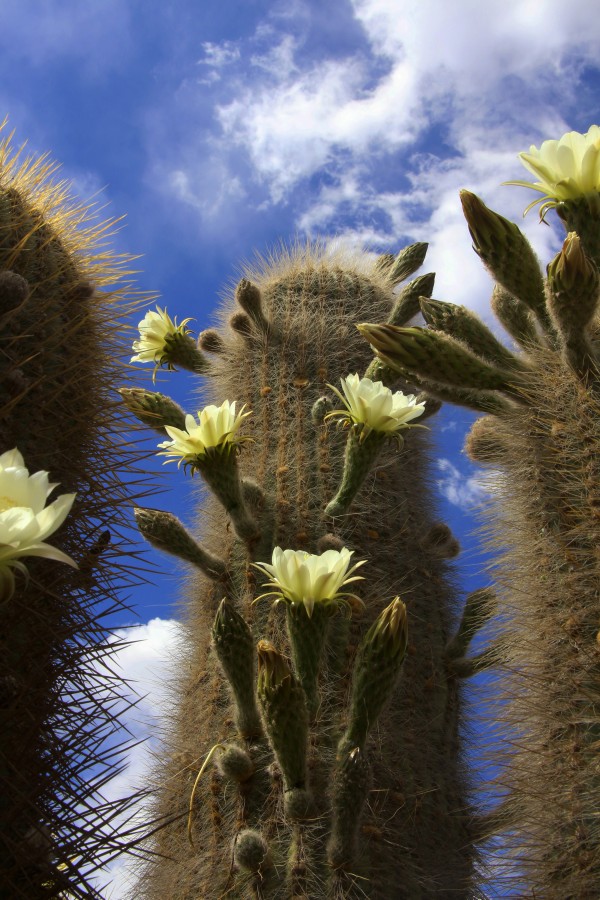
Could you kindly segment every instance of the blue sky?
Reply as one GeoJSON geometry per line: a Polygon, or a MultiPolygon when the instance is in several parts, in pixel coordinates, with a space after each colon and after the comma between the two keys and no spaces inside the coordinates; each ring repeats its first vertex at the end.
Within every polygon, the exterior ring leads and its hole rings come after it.
{"type": "MultiPolygon", "coordinates": [[[[126,226],[114,237],[117,251],[141,255],[139,287],[158,294],[171,315],[194,317],[197,331],[211,324],[219,290],[233,279],[243,260],[296,236],[331,236],[381,253],[417,240],[431,243],[424,271],[437,271],[435,298],[468,305],[487,319],[491,282],[472,251],[457,193],[462,187],[473,191],[504,215],[518,222],[532,193],[500,182],[525,176],[515,154],[533,144],[600,122],[600,17],[590,14],[590,0],[351,0],[289,0],[285,2],[190,0],[4,0],[0,7],[0,110],[32,152],[50,151],[83,200],[97,193],[109,216],[127,214],[126,226]]],[[[148,556],[159,568],[154,587],[141,589],[131,599],[141,622],[131,636],[143,639],[121,657],[125,671],[150,693],[133,726],[143,735],[161,703],[160,685],[178,631],[173,619],[178,582],[171,559],[152,552],[148,556]]],[[[466,587],[485,583],[473,529],[473,510],[483,497],[478,471],[459,453],[470,415],[448,406],[437,419],[440,509],[466,546],[458,564],[466,587]]],[[[188,488],[182,473],[173,466],[162,469],[164,493],[154,503],[192,520],[188,488]]],[[[539,224],[533,211],[521,224],[545,264],[560,246],[560,229],[539,224]]],[[[193,383],[182,373],[161,377],[160,388],[194,412],[193,383]]],[[[131,772],[112,788],[118,793],[140,778],[145,762],[143,749],[132,758],[131,772]]],[[[128,871],[122,865],[114,876],[113,898],[124,898],[128,871]]]]}

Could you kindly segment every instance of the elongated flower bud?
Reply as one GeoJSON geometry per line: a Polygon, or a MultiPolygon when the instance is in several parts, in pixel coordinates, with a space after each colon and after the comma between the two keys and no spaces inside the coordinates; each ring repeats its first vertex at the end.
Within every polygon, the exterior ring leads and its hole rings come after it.
{"type": "Polygon", "coordinates": [[[587,333],[587,326],[593,318],[598,307],[599,291],[599,279],[597,266],[586,256],[577,233],[571,232],[567,237],[560,252],[548,266],[548,306],[560,336],[565,361],[576,374],[585,381],[590,377],[595,377],[597,365],[593,346],[587,333]]]}
{"type": "Polygon", "coordinates": [[[543,325],[547,325],[543,280],[539,264],[532,247],[517,225],[490,209],[473,193],[463,190],[460,195],[463,210],[473,242],[473,247],[497,282],[531,309],[543,325]]]}
{"type": "Polygon", "coordinates": [[[440,331],[466,344],[469,349],[478,356],[493,365],[510,368],[518,368],[522,366],[519,360],[501,344],[486,325],[481,321],[477,315],[463,306],[421,297],[421,310],[427,324],[436,331],[440,331]]]}
{"type": "Polygon", "coordinates": [[[350,709],[350,719],[347,731],[340,743],[339,752],[342,754],[357,746],[362,748],[380,713],[389,699],[400,671],[406,650],[408,637],[406,611],[404,603],[397,597],[383,611],[367,632],[359,648],[355,662],[350,709]]]}
{"type": "Polygon", "coordinates": [[[164,394],[139,388],[120,388],[119,392],[128,410],[144,424],[164,436],[166,425],[181,429],[185,428],[185,413],[177,403],[164,394]]]}
{"type": "Polygon", "coordinates": [[[260,291],[256,285],[246,279],[242,279],[239,283],[236,289],[235,296],[236,301],[244,311],[261,331],[267,333],[269,329],[269,323],[265,316],[262,305],[262,300],[260,291]]]}
{"type": "Polygon", "coordinates": [[[596,312],[599,296],[599,274],[595,263],[585,254],[579,237],[574,231],[567,235],[561,250],[547,268],[549,295],[548,300],[551,313],[559,329],[570,333],[585,328],[596,312]]]}
{"type": "Polygon", "coordinates": [[[403,281],[415,272],[422,264],[425,258],[428,247],[428,243],[417,242],[402,249],[395,258],[391,254],[380,257],[379,263],[379,267],[387,270],[386,275],[393,284],[398,284],[403,281]]]}
{"type": "Polygon", "coordinates": [[[160,510],[144,508],[135,508],[134,512],[137,526],[144,537],[152,546],[169,553],[195,565],[209,577],[215,579],[223,578],[226,574],[226,567],[224,562],[200,546],[187,531],[178,518],[170,512],[160,510]]]}
{"type": "Polygon", "coordinates": [[[218,609],[213,626],[212,635],[216,653],[229,682],[236,704],[236,718],[239,731],[243,738],[259,737],[262,731],[254,690],[255,667],[254,642],[250,628],[244,619],[235,609],[230,601],[223,599],[218,609]]]}
{"type": "Polygon", "coordinates": [[[465,388],[496,390],[510,390],[513,376],[480,360],[452,338],[420,328],[400,328],[386,324],[376,325],[363,323],[357,326],[359,330],[372,346],[385,364],[404,372],[413,372],[429,380],[465,388]]]}
{"type": "Polygon", "coordinates": [[[482,588],[472,592],[467,596],[458,630],[447,646],[446,651],[447,658],[452,659],[464,656],[475,634],[490,618],[495,612],[497,607],[495,593],[491,588],[482,588]]]}
{"type": "Polygon", "coordinates": [[[407,324],[411,319],[419,313],[420,309],[420,297],[430,297],[434,287],[435,277],[434,273],[428,273],[414,279],[403,288],[398,295],[389,317],[388,318],[388,324],[403,326],[407,324]]]}
{"type": "Polygon", "coordinates": [[[307,767],[308,718],[303,691],[292,672],[288,662],[269,641],[263,640],[258,643],[258,680],[257,693],[262,708],[265,726],[271,745],[283,775],[286,790],[306,789],[307,767]]]}

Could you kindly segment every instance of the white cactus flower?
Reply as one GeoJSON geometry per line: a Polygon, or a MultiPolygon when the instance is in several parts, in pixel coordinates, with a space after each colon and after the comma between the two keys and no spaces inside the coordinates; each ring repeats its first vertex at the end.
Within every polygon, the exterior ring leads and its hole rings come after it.
{"type": "Polygon", "coordinates": [[[14,592],[14,576],[11,569],[15,568],[26,574],[26,567],[18,560],[22,557],[29,556],[43,557],[68,564],[76,568],[77,564],[65,553],[46,543],[45,539],[55,532],[64,521],[74,502],[75,494],[63,494],[46,507],[46,499],[57,485],[49,483],[47,471],[39,471],[30,476],[20,452],[16,448],[0,455],[0,594],[5,599],[10,598],[14,592]]]}
{"type": "Polygon", "coordinates": [[[163,442],[157,446],[162,449],[159,455],[179,457],[179,464],[193,465],[194,461],[208,454],[211,450],[228,451],[250,438],[238,437],[237,432],[244,419],[252,413],[250,411],[244,412],[245,406],[236,414],[236,401],[231,403],[226,399],[221,406],[210,405],[198,412],[198,422],[191,413],[185,416],[185,430],[172,426],[165,426],[165,430],[172,440],[163,442]]]}
{"type": "Polygon", "coordinates": [[[316,604],[329,604],[355,595],[341,591],[346,585],[363,578],[353,573],[367,561],[359,560],[351,566],[351,557],[354,552],[344,547],[340,550],[328,550],[319,556],[300,550],[296,551],[274,547],[271,563],[254,563],[253,565],[271,578],[263,586],[274,588],[257,599],[274,596],[276,600],[298,605],[304,605],[310,618],[316,604]]]}
{"type": "Polygon", "coordinates": [[[168,339],[178,333],[185,335],[190,333],[186,326],[191,319],[187,318],[178,326],[176,319],[171,319],[166,310],[157,306],[156,311],[148,311],[138,325],[140,336],[139,340],[134,341],[132,348],[137,354],[131,357],[131,362],[151,362],[158,366],[169,363],[168,356],[168,339]]]}
{"type": "Polygon", "coordinates": [[[544,195],[528,205],[525,213],[538,203],[543,203],[540,214],[564,201],[574,200],[600,191],[600,126],[592,125],[586,134],[573,131],[565,134],[558,140],[545,140],[538,149],[535,145],[531,146],[529,152],[520,152],[519,157],[523,164],[538,180],[533,182],[521,181],[510,181],[505,184],[528,187],[544,195]]]}
{"type": "Polygon", "coordinates": [[[407,427],[412,427],[408,424],[423,413],[425,409],[425,403],[417,403],[416,397],[411,394],[405,394],[401,391],[393,392],[381,382],[354,374],[341,379],[343,394],[332,385],[328,385],[343,402],[345,408],[330,412],[325,418],[335,417],[340,419],[343,423],[361,426],[361,438],[365,437],[372,431],[387,433],[393,435],[407,427]]]}

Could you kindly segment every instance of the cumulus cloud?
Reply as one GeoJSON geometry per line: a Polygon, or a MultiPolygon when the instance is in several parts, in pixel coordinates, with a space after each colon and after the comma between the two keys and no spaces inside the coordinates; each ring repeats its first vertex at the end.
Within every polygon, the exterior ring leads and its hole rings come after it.
{"type": "MultiPolygon", "coordinates": [[[[274,198],[347,149],[355,158],[368,153],[413,151],[416,140],[431,126],[442,122],[451,144],[461,152],[468,151],[463,135],[480,135],[493,123],[511,133],[502,150],[514,149],[514,138],[543,134],[548,127],[564,128],[564,122],[543,103],[560,84],[564,97],[566,76],[576,73],[576,64],[594,60],[600,26],[590,20],[588,4],[577,0],[567,10],[556,0],[548,0],[534,5],[517,0],[482,4],[464,0],[458,8],[432,0],[404,3],[400,11],[394,0],[353,0],[354,13],[364,32],[371,54],[353,53],[339,59],[324,58],[301,67],[302,47],[295,65],[282,66],[277,83],[252,80],[237,100],[219,107],[219,119],[226,137],[244,143],[251,156],[257,175],[269,182],[274,198]]],[[[286,46],[288,61],[293,44],[288,36],[280,37],[280,46],[286,46]]]]}
{"type": "MultiPolygon", "coordinates": [[[[437,296],[473,307],[487,318],[491,281],[471,249],[458,198],[459,188],[471,189],[501,213],[518,222],[531,197],[527,189],[502,186],[500,182],[522,177],[517,153],[534,143],[586,125],[574,120],[587,114],[580,90],[585,67],[595,65],[595,49],[600,38],[600,20],[590,16],[587,0],[573,0],[568,9],[558,0],[492,0],[484,5],[471,0],[446,6],[438,0],[410,0],[399,7],[395,0],[356,0],[344,6],[336,39],[314,49],[314,32],[323,26],[314,9],[298,1],[283,14],[276,7],[234,43],[205,43],[203,63],[219,82],[208,88],[186,84],[178,114],[190,117],[185,140],[169,143],[170,160],[155,160],[154,175],[211,228],[263,214],[285,214],[287,234],[299,231],[310,236],[332,234],[382,250],[401,246],[414,239],[430,242],[427,267],[438,272],[437,296]],[[193,124],[202,90],[202,128],[193,124]]],[[[539,225],[533,212],[522,226],[544,264],[558,250],[560,239],[554,229],[539,225]]]]}
{"type": "MultiPolygon", "coordinates": [[[[108,801],[128,797],[141,790],[150,788],[156,751],[159,744],[165,709],[170,702],[169,684],[185,638],[183,628],[176,620],[155,618],[145,624],[116,631],[115,642],[124,644],[113,657],[113,664],[131,686],[139,702],[122,717],[122,723],[139,743],[127,753],[127,768],[109,783],[103,792],[108,801]]],[[[100,881],[110,883],[106,896],[115,900],[125,900],[135,881],[133,858],[124,855],[116,860],[101,876],[100,881]]],[[[142,825],[147,819],[144,803],[140,803],[135,813],[135,819],[127,824],[129,828],[136,823],[142,825]]]]}
{"type": "Polygon", "coordinates": [[[471,509],[484,501],[489,494],[489,487],[484,482],[484,477],[482,473],[468,475],[462,472],[448,459],[442,458],[436,461],[438,468],[442,474],[441,478],[436,481],[439,490],[448,502],[465,510],[471,509]]]}

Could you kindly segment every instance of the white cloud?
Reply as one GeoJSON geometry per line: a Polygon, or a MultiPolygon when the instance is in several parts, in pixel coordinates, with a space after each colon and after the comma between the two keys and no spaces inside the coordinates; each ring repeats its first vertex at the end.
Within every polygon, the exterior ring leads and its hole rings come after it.
{"type": "Polygon", "coordinates": [[[168,178],[169,187],[174,192],[175,196],[186,204],[198,210],[205,216],[209,216],[222,207],[226,199],[240,200],[244,195],[245,191],[239,178],[231,176],[217,160],[208,163],[202,172],[192,172],[181,169],[170,171],[168,178]]]}
{"type": "Polygon", "coordinates": [[[246,94],[216,111],[226,139],[244,146],[251,159],[258,177],[268,182],[272,200],[282,200],[286,192],[302,178],[306,177],[327,163],[334,147],[349,124],[340,120],[361,80],[360,66],[356,63],[327,61],[316,77],[312,71],[285,82],[272,90],[266,89],[253,96],[246,94]]]}
{"type": "Polygon", "coordinates": [[[196,84],[201,85],[212,85],[220,81],[226,68],[239,60],[240,54],[239,48],[233,41],[225,41],[220,44],[206,41],[202,43],[203,57],[197,61],[197,65],[205,67],[205,76],[197,79],[196,84]]]}
{"type": "Polygon", "coordinates": [[[415,239],[430,243],[425,269],[437,272],[435,297],[472,307],[497,331],[488,308],[493,283],[473,251],[457,193],[464,187],[478,194],[490,206],[522,226],[544,266],[560,247],[559,232],[538,223],[535,211],[522,221],[522,211],[532,198],[529,190],[500,183],[523,176],[516,153],[546,138],[559,136],[586,116],[580,93],[583,66],[596,65],[595,50],[600,42],[600,17],[589,16],[589,0],[574,0],[568,7],[560,0],[492,0],[485,4],[469,0],[448,4],[438,0],[353,0],[349,6],[355,16],[350,28],[347,3],[337,40],[313,46],[321,21],[309,3],[277,4],[254,27],[253,32],[220,44],[204,42],[204,69],[213,72],[216,82],[203,87],[188,81],[177,98],[177,121],[173,130],[161,115],[155,118],[151,141],[165,151],[153,154],[148,182],[190,209],[212,235],[252,229],[253,216],[262,224],[283,216],[285,234],[333,235],[380,250],[396,249],[415,239]]]}
{"type": "Polygon", "coordinates": [[[488,488],[484,485],[484,473],[473,475],[465,475],[448,459],[442,458],[437,460],[437,465],[443,476],[436,483],[442,495],[452,504],[464,510],[468,510],[484,501],[488,494],[488,488]]]}
{"type": "MultiPolygon", "coordinates": [[[[155,761],[154,754],[158,746],[166,709],[171,706],[171,678],[181,653],[184,629],[176,620],[155,618],[145,624],[117,631],[114,638],[125,643],[112,660],[140,699],[136,706],[120,718],[139,743],[127,753],[127,769],[109,783],[103,792],[108,800],[130,796],[139,790],[149,787],[155,761]]],[[[135,862],[130,856],[122,855],[102,875],[101,881],[111,880],[106,896],[118,900],[124,900],[133,886],[135,879],[135,862]]],[[[135,817],[137,822],[144,823],[145,811],[141,803],[135,817]]]]}
{"type": "Polygon", "coordinates": [[[202,43],[202,48],[204,53],[204,57],[198,61],[198,65],[204,65],[216,68],[221,68],[239,59],[240,54],[239,47],[235,45],[233,41],[225,41],[220,44],[206,41],[202,43]]]}
{"type": "Polygon", "coordinates": [[[297,71],[297,67],[294,61],[294,56],[297,45],[297,40],[294,36],[286,34],[273,46],[269,48],[266,52],[252,55],[250,59],[251,64],[280,79],[284,77],[288,78],[297,71]]]}
{"type": "Polygon", "coordinates": [[[345,148],[353,154],[405,148],[430,124],[442,120],[453,138],[458,140],[462,126],[469,121],[480,127],[496,119],[498,101],[508,108],[519,94],[522,107],[513,109],[512,121],[530,134],[539,126],[549,126],[547,110],[539,122],[529,120],[527,98],[573,70],[567,59],[577,52],[579,59],[594,61],[600,26],[584,1],[575,0],[565,15],[564,3],[548,0],[532,4],[515,0],[482,4],[469,0],[457,5],[432,0],[404,3],[400,11],[395,0],[355,0],[353,7],[372,49],[370,61],[358,53],[340,60],[322,59],[299,72],[289,64],[289,48],[295,46],[288,35],[279,44],[288,48],[288,64],[280,70],[278,84],[251,82],[241,97],[218,110],[226,138],[243,142],[250,152],[258,176],[269,179],[277,200],[280,191],[323,165],[333,153],[345,148]],[[373,82],[373,63],[388,69],[373,82]],[[507,85],[507,75],[524,83],[507,85]],[[554,20],[564,27],[557,33],[554,20]]]}
{"type": "MultiPolygon", "coordinates": [[[[214,146],[224,153],[238,147],[250,165],[242,182],[249,192],[251,183],[267,194],[272,204],[287,202],[294,191],[316,176],[317,181],[298,203],[298,225],[304,230],[342,230],[351,216],[362,218],[359,231],[387,243],[404,235],[423,237],[416,231],[427,231],[435,258],[436,239],[457,239],[456,226],[462,229],[460,243],[467,248],[456,267],[466,273],[470,296],[485,283],[473,263],[465,269],[465,257],[469,252],[456,192],[462,186],[483,193],[487,202],[498,205],[505,215],[519,216],[529,194],[516,188],[499,189],[499,182],[520,175],[516,153],[536,140],[563,133],[569,126],[552,102],[559,96],[563,106],[576,98],[580,65],[593,62],[600,34],[600,19],[590,16],[587,0],[574,0],[567,10],[559,0],[492,0],[484,5],[473,0],[448,5],[438,0],[422,0],[398,4],[393,0],[353,0],[354,15],[364,31],[367,47],[341,57],[333,55],[311,58],[300,41],[270,24],[262,24],[250,42],[271,34],[271,50],[250,56],[250,62],[264,71],[238,81],[234,99],[216,102],[215,112],[223,133],[214,146]],[[433,128],[442,128],[443,136],[434,140],[444,156],[424,156],[419,146],[433,128]],[[410,181],[394,192],[382,187],[382,173],[394,169],[410,181]]],[[[537,229],[536,242],[545,249],[550,240],[537,229]]],[[[291,29],[294,22],[278,19],[277,27],[291,29]]],[[[307,12],[303,6],[297,14],[304,21],[307,12]]],[[[448,265],[447,253],[439,260],[448,265]]]]}

